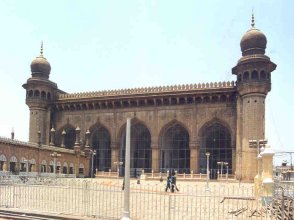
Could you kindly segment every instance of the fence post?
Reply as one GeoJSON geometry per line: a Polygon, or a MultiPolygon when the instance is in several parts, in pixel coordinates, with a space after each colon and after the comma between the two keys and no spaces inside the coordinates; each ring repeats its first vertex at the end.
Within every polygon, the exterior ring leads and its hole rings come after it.
{"type": "Polygon", "coordinates": [[[168,219],[171,219],[171,212],[170,214],[171,210],[171,195],[168,195],[168,219]]]}

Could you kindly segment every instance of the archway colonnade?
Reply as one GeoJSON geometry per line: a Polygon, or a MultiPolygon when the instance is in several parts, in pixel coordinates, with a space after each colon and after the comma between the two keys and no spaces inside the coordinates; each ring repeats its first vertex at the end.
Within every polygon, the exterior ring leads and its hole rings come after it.
{"type": "MultiPolygon", "coordinates": [[[[146,172],[165,172],[168,170],[175,170],[180,173],[206,173],[206,164],[207,160],[206,153],[210,151],[210,165],[212,177],[215,177],[216,173],[219,168],[219,162],[225,162],[228,167],[229,173],[234,173],[235,165],[235,161],[234,157],[235,147],[232,143],[231,133],[230,129],[223,123],[218,120],[213,120],[202,127],[198,132],[197,142],[193,141],[188,130],[183,124],[176,120],[171,121],[161,128],[158,133],[158,143],[154,144],[156,138],[152,137],[152,133],[148,127],[142,122],[133,118],[131,126],[131,170],[135,176],[137,172],[143,170],[146,172]]],[[[115,162],[125,162],[125,144],[126,124],[119,128],[117,144],[112,144],[113,140],[110,140],[113,136],[107,128],[102,123],[97,123],[89,128],[90,136],[90,147],[96,151],[96,155],[93,156],[93,164],[92,168],[94,171],[116,171],[118,167],[115,162]]],[[[68,148],[73,147],[75,138],[73,126],[68,125],[61,128],[57,134],[56,142],[61,145],[66,143],[68,148]],[[61,141],[61,135],[64,135],[63,141],[61,141]],[[64,133],[68,134],[67,137],[64,133]]],[[[120,169],[123,171],[124,164],[120,169]]]]}

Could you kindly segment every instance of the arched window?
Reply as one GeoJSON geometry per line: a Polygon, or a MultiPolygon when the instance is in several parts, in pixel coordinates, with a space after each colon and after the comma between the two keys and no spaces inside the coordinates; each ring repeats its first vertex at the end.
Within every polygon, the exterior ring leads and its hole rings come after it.
{"type": "Polygon", "coordinates": [[[6,162],[6,158],[4,154],[1,154],[0,157],[0,171],[3,171],[4,169],[4,163],[6,162]]]}
{"type": "Polygon", "coordinates": [[[243,75],[243,80],[245,81],[249,80],[249,72],[245,72],[243,75]]]}
{"type": "Polygon", "coordinates": [[[73,163],[70,163],[69,166],[69,174],[74,174],[74,167],[73,163]]]}
{"type": "Polygon", "coordinates": [[[202,98],[200,97],[196,97],[195,100],[196,103],[201,103],[202,102],[202,98]]]}
{"type": "Polygon", "coordinates": [[[260,73],[261,80],[266,80],[266,75],[265,71],[262,70],[260,73]]]}
{"type": "Polygon", "coordinates": [[[29,97],[33,97],[33,90],[30,90],[28,94],[29,97]]]}
{"type": "Polygon", "coordinates": [[[46,92],[44,91],[41,92],[41,97],[42,99],[46,99],[46,92]]]}
{"type": "Polygon", "coordinates": [[[251,75],[251,79],[254,80],[258,80],[258,73],[255,69],[254,71],[252,71],[251,75]]]}
{"type": "Polygon", "coordinates": [[[10,164],[9,165],[10,169],[9,167],[10,172],[15,173],[16,172],[16,168],[17,158],[14,156],[13,155],[10,159],[10,164]]]}
{"type": "Polygon", "coordinates": [[[110,135],[107,129],[99,124],[97,124],[90,129],[91,134],[90,141],[90,145],[92,148],[96,150],[96,154],[94,157],[93,163],[93,167],[92,167],[94,174],[96,169],[96,168],[100,171],[108,171],[111,167],[111,162],[112,164],[111,157],[111,151],[110,144],[111,138],[110,140],[110,135]]]}
{"type": "Polygon", "coordinates": [[[227,100],[227,99],[226,95],[221,95],[220,100],[222,102],[226,102],[227,100]]]}
{"type": "Polygon", "coordinates": [[[65,161],[63,164],[63,168],[62,172],[63,174],[67,174],[68,172],[68,165],[65,161]]]}
{"type": "MultiPolygon", "coordinates": [[[[135,120],[134,119],[131,123],[131,165],[131,175],[134,176],[140,175],[141,170],[144,169],[145,172],[151,172],[152,163],[151,156],[152,158],[151,149],[151,136],[149,131],[147,127],[143,124],[135,120]]],[[[125,161],[126,133],[126,126],[124,126],[121,133],[121,137],[120,146],[121,144],[120,153],[120,161],[124,162],[123,166],[125,165],[125,161]]]]}
{"type": "Polygon", "coordinates": [[[48,91],[47,95],[47,99],[50,100],[51,100],[51,95],[48,91]]]}
{"type": "Polygon", "coordinates": [[[42,160],[41,167],[41,172],[43,173],[47,172],[47,168],[46,170],[47,167],[47,163],[46,160],[42,160]]]}
{"type": "Polygon", "coordinates": [[[208,103],[210,101],[210,97],[209,96],[205,96],[203,100],[204,103],[208,103]]]}
{"type": "Polygon", "coordinates": [[[175,121],[165,126],[165,127],[161,133],[160,142],[160,167],[163,172],[170,170],[176,170],[180,173],[190,173],[190,158],[189,139],[189,135],[186,129],[181,125],[175,121]]]}
{"type": "Polygon", "coordinates": [[[220,122],[216,122],[204,128],[201,133],[202,134],[201,138],[200,161],[200,173],[206,173],[207,162],[207,158],[206,153],[208,152],[210,153],[209,162],[210,162],[211,178],[217,178],[217,172],[219,168],[218,162],[224,162],[228,163],[230,173],[231,172],[232,164],[232,157],[231,136],[230,131],[224,126],[220,122]]]}
{"type": "Polygon", "coordinates": [[[213,103],[218,102],[218,96],[212,96],[212,101],[213,103]]]}
{"type": "Polygon", "coordinates": [[[39,97],[40,96],[40,92],[37,90],[35,90],[34,93],[34,97],[39,97]]]}

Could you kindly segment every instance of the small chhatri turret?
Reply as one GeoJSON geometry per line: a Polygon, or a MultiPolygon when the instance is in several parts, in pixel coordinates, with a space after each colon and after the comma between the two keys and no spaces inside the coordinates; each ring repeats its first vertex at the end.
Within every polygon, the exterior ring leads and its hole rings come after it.
{"type": "Polygon", "coordinates": [[[40,55],[34,59],[31,63],[31,67],[32,77],[39,77],[48,79],[51,70],[51,66],[49,62],[47,60],[43,55],[43,42],[41,42],[41,44],[40,55]]]}

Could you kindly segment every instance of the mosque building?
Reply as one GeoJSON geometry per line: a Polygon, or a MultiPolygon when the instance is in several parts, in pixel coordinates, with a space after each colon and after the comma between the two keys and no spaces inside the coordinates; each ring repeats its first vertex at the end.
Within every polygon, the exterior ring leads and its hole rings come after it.
{"type": "Polygon", "coordinates": [[[136,173],[144,171],[157,173],[175,169],[178,173],[206,173],[207,159],[209,151],[210,172],[211,178],[215,178],[221,161],[228,166],[228,171],[238,179],[253,179],[257,172],[257,149],[250,146],[248,141],[252,139],[258,140],[264,139],[265,129],[265,101],[267,94],[271,89],[271,72],[275,70],[276,66],[265,53],[267,41],[266,36],[256,28],[252,17],[252,26],[243,36],[240,43],[242,54],[235,67],[232,68],[232,74],[236,75],[236,81],[230,82],[218,82],[113,90],[78,93],[68,93],[58,88],[57,83],[50,81],[51,65],[44,56],[42,46],[40,54],[31,64],[31,76],[23,86],[26,91],[26,102],[30,111],[29,134],[29,142],[18,142],[12,139],[0,139],[0,153],[1,169],[18,171],[23,169],[25,159],[33,162],[35,172],[49,172],[53,159],[49,152],[58,152],[61,156],[57,160],[60,172],[67,173],[90,175],[90,170],[105,171],[116,171],[118,162],[124,162],[126,127],[126,119],[131,117],[131,170],[136,173]],[[93,156],[93,167],[91,163],[93,149],[97,154],[93,156]]]}

